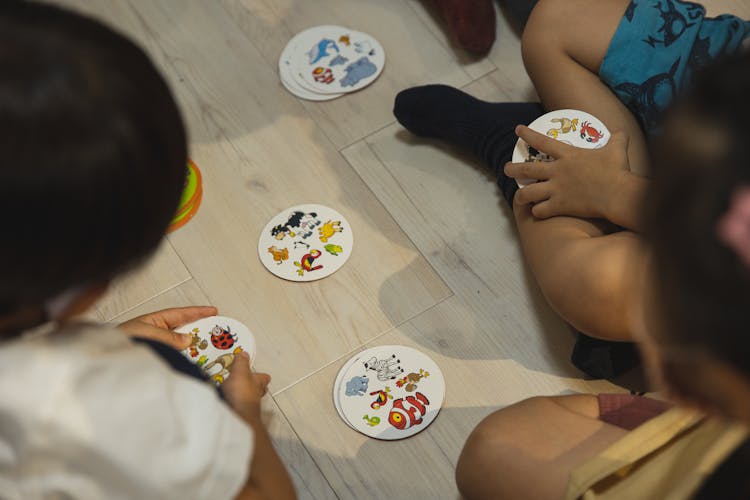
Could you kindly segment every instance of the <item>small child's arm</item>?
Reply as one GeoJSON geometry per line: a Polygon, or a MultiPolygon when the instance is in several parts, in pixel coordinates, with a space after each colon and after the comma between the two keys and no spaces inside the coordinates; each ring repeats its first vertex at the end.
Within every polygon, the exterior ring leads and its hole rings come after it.
{"type": "Polygon", "coordinates": [[[227,401],[234,411],[253,429],[254,445],[249,474],[247,481],[236,497],[237,500],[295,500],[296,494],[292,481],[285,467],[273,446],[270,436],[261,420],[260,400],[266,391],[270,378],[267,374],[253,373],[249,366],[249,356],[244,352],[239,355],[242,362],[233,363],[231,369],[232,376],[224,383],[223,388],[227,401]]]}

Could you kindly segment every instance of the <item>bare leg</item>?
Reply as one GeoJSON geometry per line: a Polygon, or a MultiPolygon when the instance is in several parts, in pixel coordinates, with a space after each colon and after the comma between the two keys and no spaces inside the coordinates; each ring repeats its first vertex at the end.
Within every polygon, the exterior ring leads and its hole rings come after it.
{"type": "MultiPolygon", "coordinates": [[[[642,253],[637,235],[626,231],[606,235],[605,224],[571,217],[557,217],[545,220],[535,219],[529,207],[515,204],[514,211],[524,252],[531,268],[545,296],[556,311],[577,329],[592,336],[614,340],[632,340],[629,326],[640,291],[636,279],[638,266],[642,266],[642,253]]],[[[630,138],[628,157],[633,170],[643,172],[647,167],[648,157],[645,141],[636,120],[619,100],[598,78],[598,70],[611,40],[628,4],[629,0],[541,0],[532,13],[523,36],[523,56],[527,70],[546,109],[572,108],[587,111],[602,120],[612,132],[625,131],[630,138]]]]}
{"type": "Polygon", "coordinates": [[[568,396],[531,398],[493,413],[483,420],[470,435],[459,458],[456,471],[457,486],[466,499],[491,499],[504,498],[523,499],[562,498],[572,469],[600,452],[626,434],[625,430],[598,420],[598,403],[595,395],[574,395],[568,396]]]}

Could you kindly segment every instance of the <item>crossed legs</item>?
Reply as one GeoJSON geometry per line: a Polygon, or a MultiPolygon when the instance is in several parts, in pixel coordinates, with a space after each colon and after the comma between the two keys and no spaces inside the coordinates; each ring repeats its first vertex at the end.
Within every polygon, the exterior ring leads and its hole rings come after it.
{"type": "MultiPolygon", "coordinates": [[[[638,284],[634,279],[638,266],[643,265],[638,236],[631,232],[623,231],[607,234],[607,223],[571,217],[558,217],[542,220],[534,218],[528,205],[515,204],[514,211],[524,253],[544,295],[557,313],[579,330],[589,335],[610,340],[633,340],[630,330],[631,318],[637,306],[638,284]]],[[[644,137],[634,117],[608,88],[598,79],[598,71],[612,37],[628,4],[629,0],[541,0],[533,11],[523,35],[522,48],[526,68],[546,109],[580,109],[596,116],[606,124],[611,132],[624,131],[629,137],[628,157],[632,169],[640,173],[647,169],[648,155],[644,137]]]]}

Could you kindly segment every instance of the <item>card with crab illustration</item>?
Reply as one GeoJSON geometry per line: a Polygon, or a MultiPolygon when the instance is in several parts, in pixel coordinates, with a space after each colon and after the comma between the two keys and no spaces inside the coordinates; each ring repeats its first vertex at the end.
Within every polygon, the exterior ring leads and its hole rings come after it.
{"type": "Polygon", "coordinates": [[[416,349],[403,346],[386,345],[368,349],[354,356],[342,367],[334,383],[334,404],[341,418],[352,428],[368,436],[385,440],[393,440],[405,438],[420,432],[429,426],[440,410],[445,393],[445,382],[441,371],[431,358],[416,349]]]}
{"type": "MultiPolygon", "coordinates": [[[[610,132],[600,120],[586,112],[570,109],[562,109],[547,113],[533,121],[528,127],[535,131],[557,140],[576,147],[587,149],[596,149],[606,145],[610,137],[610,132]]],[[[519,138],[513,151],[512,162],[517,163],[541,161],[551,161],[555,159],[541,151],[535,149],[519,138]]],[[[532,179],[516,179],[520,188],[535,181],[532,179]]]]}
{"type": "Polygon", "coordinates": [[[232,318],[221,316],[213,316],[185,325],[175,330],[180,333],[186,333],[191,335],[191,345],[182,352],[188,359],[202,369],[206,376],[218,385],[222,384],[229,376],[232,365],[237,358],[238,354],[244,351],[248,353],[252,363],[255,358],[256,346],[254,337],[247,326],[232,318]]]}
{"type": "Polygon", "coordinates": [[[306,204],[287,208],[272,218],[260,234],[258,248],[259,257],[264,266],[274,275],[290,281],[314,281],[330,275],[342,267],[352,253],[354,240],[351,226],[344,216],[335,210],[322,205],[306,204]]]}

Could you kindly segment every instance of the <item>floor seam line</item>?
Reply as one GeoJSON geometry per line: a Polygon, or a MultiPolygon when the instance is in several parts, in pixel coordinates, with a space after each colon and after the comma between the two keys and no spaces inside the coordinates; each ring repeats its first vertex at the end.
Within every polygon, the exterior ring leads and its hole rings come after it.
{"type": "Polygon", "coordinates": [[[369,344],[401,327],[438,306],[447,300],[456,296],[451,289],[451,293],[437,302],[397,324],[389,328],[341,355],[319,368],[272,394],[274,398],[284,392],[301,383],[349,355],[353,354],[366,345],[369,344]]]}
{"type": "Polygon", "coordinates": [[[109,323],[126,314],[147,303],[184,284],[193,279],[192,274],[189,277],[163,290],[158,293],[143,300],[117,314],[111,318],[103,320],[105,323],[109,323]]]}

